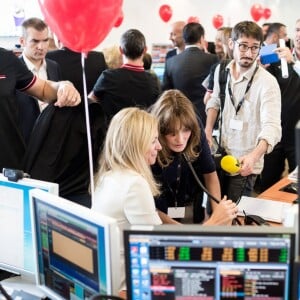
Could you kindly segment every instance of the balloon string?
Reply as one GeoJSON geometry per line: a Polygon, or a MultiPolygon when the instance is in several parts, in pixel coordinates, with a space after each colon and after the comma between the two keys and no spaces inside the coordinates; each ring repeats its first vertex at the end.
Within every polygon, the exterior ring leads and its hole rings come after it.
{"type": "Polygon", "coordinates": [[[93,156],[92,152],[91,133],[90,124],[89,111],[86,82],[85,65],[85,61],[86,53],[82,53],[81,57],[82,71],[83,80],[84,94],[85,114],[86,125],[87,131],[88,153],[89,160],[90,178],[90,184],[91,202],[93,205],[94,201],[94,186],[93,165],[93,156]]]}

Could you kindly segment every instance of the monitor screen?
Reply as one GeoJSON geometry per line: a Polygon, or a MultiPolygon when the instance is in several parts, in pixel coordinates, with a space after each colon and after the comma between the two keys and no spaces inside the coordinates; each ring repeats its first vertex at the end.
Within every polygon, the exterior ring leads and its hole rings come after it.
{"type": "Polygon", "coordinates": [[[152,64],[152,70],[153,70],[162,84],[163,81],[163,77],[165,68],[165,64],[163,63],[156,63],[152,64]]]}
{"type": "Polygon", "coordinates": [[[54,194],[58,195],[58,184],[26,178],[20,180],[16,182],[10,181],[2,174],[0,174],[0,239],[1,243],[0,250],[0,269],[21,275],[29,281],[34,282],[35,277],[34,273],[35,269],[35,262],[33,254],[32,235],[30,217],[30,202],[29,191],[34,188],[39,188],[54,194]]]}
{"type": "Polygon", "coordinates": [[[294,258],[294,230],[282,227],[235,226],[227,227],[190,225],[178,226],[165,226],[155,227],[145,229],[132,227],[124,232],[127,285],[129,299],[135,300],[192,299],[214,300],[223,299],[275,299],[290,300],[290,289],[291,268],[294,258]]]}
{"type": "Polygon", "coordinates": [[[37,267],[37,284],[45,293],[50,299],[86,299],[95,294],[109,295],[118,293],[119,285],[119,274],[114,270],[118,270],[120,253],[119,242],[120,237],[116,220],[102,215],[85,207],[72,202],[57,196],[51,195],[39,190],[31,191],[32,203],[32,215],[33,239],[36,251],[37,267]]]}

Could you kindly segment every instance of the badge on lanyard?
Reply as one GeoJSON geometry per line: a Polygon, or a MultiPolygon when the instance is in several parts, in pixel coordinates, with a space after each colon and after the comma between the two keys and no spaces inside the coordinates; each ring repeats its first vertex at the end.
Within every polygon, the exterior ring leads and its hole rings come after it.
{"type": "Polygon", "coordinates": [[[243,121],[239,120],[237,120],[232,118],[231,117],[230,122],[229,126],[231,130],[232,129],[240,131],[243,129],[243,121]]]}
{"type": "Polygon", "coordinates": [[[168,207],[168,213],[167,213],[170,218],[184,218],[185,214],[185,207],[168,207]]]}

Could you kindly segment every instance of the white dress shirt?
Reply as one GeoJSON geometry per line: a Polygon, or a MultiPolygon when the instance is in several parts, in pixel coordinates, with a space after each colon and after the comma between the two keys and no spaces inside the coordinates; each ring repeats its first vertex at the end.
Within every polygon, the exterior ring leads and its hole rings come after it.
{"type": "MultiPolygon", "coordinates": [[[[35,65],[27,58],[25,54],[22,55],[22,56],[28,69],[39,78],[46,80],[48,79],[47,73],[47,69],[46,60],[44,59],[42,64],[38,70],[35,65]]],[[[48,103],[40,100],[36,98],[40,109],[41,113],[43,109],[47,107],[48,103]]]]}
{"type": "MultiPolygon", "coordinates": [[[[246,87],[256,67],[256,63],[246,72],[242,74],[239,78],[235,80],[232,74],[234,60],[228,66],[230,75],[227,80],[225,101],[222,120],[222,144],[228,154],[232,155],[238,158],[253,151],[261,139],[267,140],[268,148],[267,153],[271,152],[273,148],[281,139],[281,95],[279,86],[275,78],[267,71],[263,68],[259,66],[253,80],[252,84],[238,113],[236,115],[236,108],[239,102],[245,94],[246,87]],[[231,123],[235,120],[243,124],[241,129],[233,129],[231,123]],[[234,97],[234,107],[231,101],[228,90],[228,85],[230,81],[231,87],[234,97]]],[[[214,77],[214,89],[212,95],[207,104],[206,110],[211,108],[220,109],[219,86],[218,78],[219,72],[219,65],[216,69],[214,77]]],[[[263,167],[263,157],[254,165],[254,174],[259,174],[263,167]]]]}

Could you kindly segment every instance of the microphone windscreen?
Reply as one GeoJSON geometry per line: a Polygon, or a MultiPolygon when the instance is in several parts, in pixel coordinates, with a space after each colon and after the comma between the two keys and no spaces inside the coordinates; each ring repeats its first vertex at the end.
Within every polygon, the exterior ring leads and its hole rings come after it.
{"type": "Polygon", "coordinates": [[[230,155],[225,155],[221,160],[220,165],[221,163],[221,168],[225,171],[232,174],[239,172],[240,168],[239,162],[238,161],[235,157],[230,155]]]}

